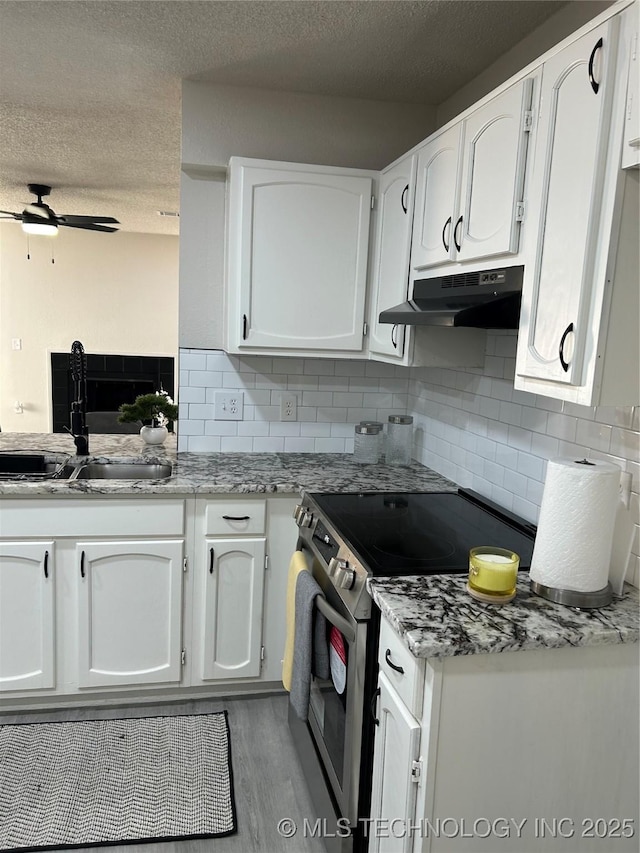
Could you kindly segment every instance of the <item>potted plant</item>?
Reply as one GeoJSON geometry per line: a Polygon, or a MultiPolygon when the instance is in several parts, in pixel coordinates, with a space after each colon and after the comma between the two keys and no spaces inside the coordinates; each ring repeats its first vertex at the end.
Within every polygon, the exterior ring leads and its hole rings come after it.
{"type": "Polygon", "coordinates": [[[147,444],[162,444],[168,435],[167,424],[178,419],[178,408],[166,392],[162,390],[154,393],[139,395],[132,404],[122,404],[119,408],[120,414],[117,421],[125,423],[138,422],[142,424],[140,434],[147,444]]]}

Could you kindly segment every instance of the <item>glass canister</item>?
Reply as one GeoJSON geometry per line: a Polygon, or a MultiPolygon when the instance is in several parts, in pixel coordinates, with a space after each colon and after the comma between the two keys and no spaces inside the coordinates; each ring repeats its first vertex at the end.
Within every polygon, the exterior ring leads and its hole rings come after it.
{"type": "Polygon", "coordinates": [[[354,461],[358,463],[367,464],[374,464],[378,462],[380,457],[380,449],[382,433],[382,427],[380,424],[366,423],[362,423],[355,426],[354,453],[354,461]]]}
{"type": "Polygon", "coordinates": [[[392,465],[407,466],[411,464],[411,458],[413,431],[413,417],[406,415],[391,415],[388,419],[388,427],[385,458],[387,464],[392,465]]]}

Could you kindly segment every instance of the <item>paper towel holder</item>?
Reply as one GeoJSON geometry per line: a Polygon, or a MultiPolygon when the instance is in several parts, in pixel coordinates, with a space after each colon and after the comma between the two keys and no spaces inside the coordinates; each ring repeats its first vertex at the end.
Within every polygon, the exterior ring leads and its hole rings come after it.
{"type": "Polygon", "coordinates": [[[530,585],[531,591],[537,595],[555,603],[579,609],[594,609],[604,607],[610,604],[613,599],[613,591],[610,583],[598,591],[580,591],[550,587],[535,581],[531,580],[530,585]]]}

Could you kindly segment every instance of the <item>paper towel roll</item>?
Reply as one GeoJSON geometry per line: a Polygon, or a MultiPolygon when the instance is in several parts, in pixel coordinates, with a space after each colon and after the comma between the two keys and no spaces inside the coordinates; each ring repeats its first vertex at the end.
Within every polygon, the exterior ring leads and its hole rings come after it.
{"type": "Polygon", "coordinates": [[[531,580],[552,588],[591,592],[599,590],[607,585],[621,471],[616,465],[597,460],[583,461],[559,458],[549,460],[530,572],[531,580]]]}

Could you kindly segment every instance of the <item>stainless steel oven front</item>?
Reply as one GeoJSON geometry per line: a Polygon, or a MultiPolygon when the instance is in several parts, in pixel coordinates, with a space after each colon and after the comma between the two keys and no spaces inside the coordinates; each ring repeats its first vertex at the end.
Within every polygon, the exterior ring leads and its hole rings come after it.
{"type": "Polygon", "coordinates": [[[312,678],[311,683],[308,720],[303,723],[289,706],[289,725],[315,809],[312,823],[323,837],[327,850],[333,853],[358,853],[366,848],[362,819],[369,816],[370,806],[373,741],[373,716],[369,709],[374,699],[376,677],[375,664],[379,625],[377,610],[370,607],[349,608],[350,596],[334,584],[328,570],[327,544],[318,537],[330,537],[332,544],[337,540],[336,533],[315,516],[313,525],[301,529],[298,545],[307,555],[311,572],[323,591],[326,598],[316,598],[317,606],[327,620],[327,632],[330,637],[332,625],[343,639],[346,672],[344,680],[312,678]],[[359,609],[367,615],[363,618],[356,618],[350,609],[359,609]]]}

